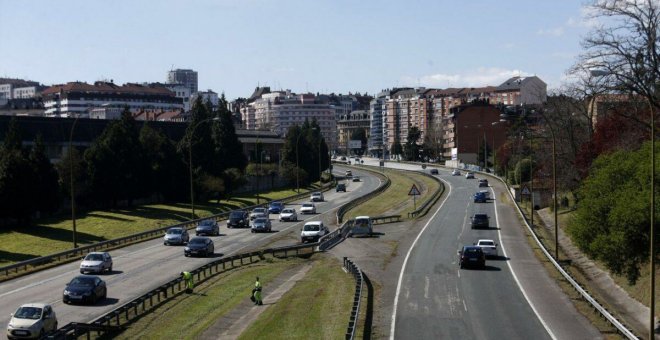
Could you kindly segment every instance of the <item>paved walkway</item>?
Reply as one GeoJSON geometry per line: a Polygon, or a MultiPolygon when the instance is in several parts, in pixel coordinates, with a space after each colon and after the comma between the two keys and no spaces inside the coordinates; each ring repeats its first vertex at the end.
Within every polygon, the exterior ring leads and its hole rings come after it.
{"type": "MultiPolygon", "coordinates": [[[[578,249],[560,227],[559,232],[559,243],[561,248],[569,257],[572,261],[572,264],[580,268],[580,269],[591,282],[591,290],[595,290],[602,296],[613,306],[618,313],[615,317],[620,317],[637,335],[644,336],[648,336],[648,321],[650,309],[633,298],[624,290],[613,281],[608,272],[601,269],[578,249]]],[[[537,211],[547,228],[554,233],[554,218],[550,209],[543,209],[537,211]]],[[[658,334],[654,338],[659,339],[658,334]]],[[[656,321],[656,330],[658,326],[656,321]]]]}
{"type": "Polygon", "coordinates": [[[200,336],[199,339],[209,340],[222,339],[237,339],[245,329],[246,329],[271,305],[277,303],[282,296],[293,287],[296,283],[302,279],[311,267],[311,264],[304,264],[288,270],[276,277],[274,281],[263,286],[263,306],[255,306],[247,296],[244,301],[226,315],[219,319],[200,336]]]}

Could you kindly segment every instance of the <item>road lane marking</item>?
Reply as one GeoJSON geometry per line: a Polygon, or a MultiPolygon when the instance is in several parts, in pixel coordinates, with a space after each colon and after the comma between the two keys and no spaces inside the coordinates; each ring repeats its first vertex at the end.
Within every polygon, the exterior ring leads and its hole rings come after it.
{"type": "Polygon", "coordinates": [[[463,305],[464,307],[464,309],[467,313],[467,307],[465,301],[466,300],[462,300],[463,305]]]}
{"type": "Polygon", "coordinates": [[[391,322],[390,336],[390,340],[394,340],[395,329],[397,308],[399,296],[401,290],[401,286],[404,272],[410,255],[420,237],[435,218],[436,216],[441,210],[450,195],[451,195],[452,187],[450,183],[442,179],[440,180],[445,183],[449,186],[449,191],[440,205],[436,211],[419,233],[413,242],[407,253],[402,266],[398,280],[395,296],[392,315],[391,322]]]}
{"type": "MultiPolygon", "coordinates": [[[[507,260],[505,261],[510,270],[515,281],[527,302],[540,322],[553,340],[558,338],[554,334],[550,328],[541,317],[532,302],[529,298],[525,290],[518,279],[516,274],[510,262],[511,262],[506,253],[501,234],[501,229],[497,209],[497,201],[494,201],[495,209],[495,217],[496,219],[498,236],[503,255],[507,260]]],[[[489,188],[494,198],[495,193],[492,187],[489,188]]]]}
{"type": "Polygon", "coordinates": [[[429,289],[430,281],[428,276],[425,277],[425,282],[424,295],[425,299],[428,299],[429,295],[429,289]]]}

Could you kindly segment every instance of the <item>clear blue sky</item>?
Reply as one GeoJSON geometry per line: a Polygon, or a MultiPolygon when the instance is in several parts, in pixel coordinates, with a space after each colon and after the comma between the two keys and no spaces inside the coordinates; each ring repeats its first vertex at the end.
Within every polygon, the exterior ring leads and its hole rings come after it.
{"type": "Polygon", "coordinates": [[[173,68],[191,68],[199,72],[199,87],[225,93],[228,99],[249,96],[257,85],[297,92],[375,93],[385,88],[406,86],[447,87],[498,85],[512,75],[537,75],[553,88],[558,86],[581,50],[580,41],[589,29],[583,17],[582,1],[477,0],[463,1],[450,0],[402,1],[296,0],[292,1],[222,0],[181,1],[155,0],[70,1],[0,0],[0,77],[28,78],[48,85],[76,80],[90,82],[112,78],[116,83],[165,81],[167,71],[173,68]]]}

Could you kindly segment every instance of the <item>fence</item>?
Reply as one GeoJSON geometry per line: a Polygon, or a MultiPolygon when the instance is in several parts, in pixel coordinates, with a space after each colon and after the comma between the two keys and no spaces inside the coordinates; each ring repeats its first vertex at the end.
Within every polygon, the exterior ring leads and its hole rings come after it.
{"type": "MultiPolygon", "coordinates": [[[[130,244],[140,241],[146,241],[163,235],[166,230],[173,227],[184,227],[188,229],[195,227],[197,223],[203,220],[213,219],[218,221],[227,219],[229,212],[224,212],[198,219],[188,221],[177,224],[150,230],[110,240],[104,241],[81,247],[64,251],[49,255],[35,258],[6,266],[0,267],[0,275],[4,275],[3,279],[7,279],[12,275],[17,276],[26,274],[36,270],[41,269],[50,264],[72,261],[79,259],[84,255],[90,252],[115,248],[123,245],[130,244]]],[[[297,200],[306,197],[310,192],[305,192],[284,198],[278,201],[288,202],[297,200]]],[[[322,186],[320,190],[325,191],[330,189],[333,185],[329,183],[322,186]]],[[[243,208],[248,209],[264,205],[264,203],[243,208]]]]}
{"type": "Polygon", "coordinates": [[[359,267],[355,264],[348,258],[344,257],[343,260],[344,264],[344,268],[350,273],[352,273],[356,281],[356,286],[354,296],[353,304],[349,321],[348,327],[345,335],[346,340],[354,340],[359,316],[360,306],[361,304],[362,292],[363,274],[359,267]]]}

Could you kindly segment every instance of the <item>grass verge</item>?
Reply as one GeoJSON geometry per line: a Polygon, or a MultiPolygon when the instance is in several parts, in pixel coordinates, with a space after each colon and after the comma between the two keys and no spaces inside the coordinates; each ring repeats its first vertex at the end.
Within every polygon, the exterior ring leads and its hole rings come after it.
{"type": "Polygon", "coordinates": [[[250,265],[237,268],[210,280],[196,287],[194,294],[184,294],[180,295],[133,323],[130,327],[120,334],[113,336],[114,339],[196,339],[210,326],[249,297],[256,276],[259,276],[263,285],[267,290],[269,282],[288,269],[301,264],[306,260],[297,258],[281,259],[266,258],[266,260],[250,265]]]}
{"type": "Polygon", "coordinates": [[[418,207],[425,201],[430,198],[435,191],[439,188],[440,184],[433,179],[423,175],[410,171],[397,171],[388,169],[385,174],[390,178],[391,184],[389,188],[375,198],[371,199],[364,203],[348,211],[346,214],[347,219],[363,215],[374,216],[378,216],[394,214],[401,214],[403,219],[407,219],[407,214],[415,209],[415,206],[412,197],[407,195],[414,183],[421,192],[421,195],[416,198],[416,206],[418,207]]]}
{"type": "MultiPolygon", "coordinates": [[[[190,219],[190,207],[188,203],[174,203],[172,204],[150,204],[121,209],[88,211],[80,213],[76,218],[78,242],[79,246],[116,238],[182,222],[190,219]]],[[[4,245],[0,251],[0,266],[5,266],[18,262],[63,251],[72,248],[72,225],[69,214],[37,220],[33,226],[27,227],[21,226],[0,230],[0,243],[4,245]]],[[[201,217],[219,213],[234,209],[257,204],[257,198],[252,194],[237,195],[230,199],[196,204],[196,214],[201,217]]],[[[262,193],[258,201],[281,199],[295,194],[295,190],[287,189],[262,193]]],[[[313,186],[305,190],[314,190],[318,186],[313,186]]]]}
{"type": "Polygon", "coordinates": [[[249,326],[238,339],[339,339],[344,338],[352,304],[355,282],[351,274],[345,273],[341,268],[341,264],[334,258],[330,256],[319,256],[303,280],[299,281],[291,290],[283,295],[280,301],[263,312],[258,319],[249,326]]]}

